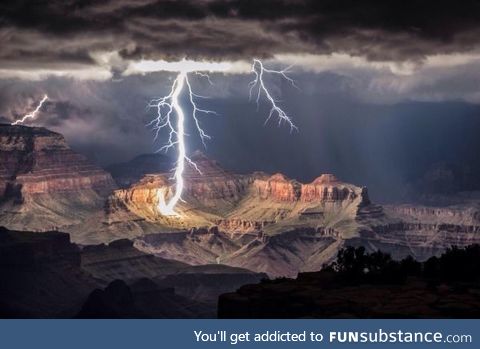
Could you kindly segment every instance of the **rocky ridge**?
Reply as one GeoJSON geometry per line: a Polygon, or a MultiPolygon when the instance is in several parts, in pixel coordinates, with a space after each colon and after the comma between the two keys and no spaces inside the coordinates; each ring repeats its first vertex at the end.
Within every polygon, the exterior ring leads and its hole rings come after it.
{"type": "Polygon", "coordinates": [[[84,157],[74,152],[70,149],[62,135],[43,128],[18,126],[0,125],[0,158],[1,162],[0,173],[0,196],[11,195],[19,195],[15,198],[20,201],[28,201],[34,195],[88,189],[92,189],[99,192],[108,194],[115,186],[110,174],[93,165],[84,157]]]}
{"type": "Polygon", "coordinates": [[[399,259],[410,255],[421,261],[425,260],[434,255],[438,255],[451,246],[466,246],[480,243],[480,206],[476,203],[471,202],[467,205],[458,205],[439,207],[412,205],[388,205],[384,207],[385,219],[378,221],[372,221],[368,230],[360,232],[360,237],[349,242],[356,246],[365,246],[370,252],[379,249],[389,253],[395,258],[399,259]]]}
{"type": "Polygon", "coordinates": [[[71,150],[62,135],[43,128],[35,127],[0,125],[0,223],[7,225],[12,228],[37,230],[46,230],[65,225],[80,222],[79,219],[103,206],[104,199],[116,186],[110,174],[92,164],[84,157],[71,150]]]}

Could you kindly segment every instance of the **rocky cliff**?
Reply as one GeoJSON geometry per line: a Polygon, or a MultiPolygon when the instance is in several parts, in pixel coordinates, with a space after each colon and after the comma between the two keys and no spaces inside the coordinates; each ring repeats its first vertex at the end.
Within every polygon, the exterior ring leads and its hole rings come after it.
{"type": "Polygon", "coordinates": [[[332,175],[323,175],[308,184],[304,184],[280,174],[270,176],[263,173],[255,173],[248,175],[237,175],[224,170],[216,162],[209,159],[202,153],[197,152],[191,157],[198,167],[188,166],[184,175],[185,185],[182,201],[176,206],[180,218],[162,216],[156,208],[159,195],[171,196],[175,188],[168,174],[157,174],[147,175],[129,188],[115,191],[111,197],[107,209],[113,213],[125,208],[144,219],[174,228],[188,229],[201,226],[219,226],[222,230],[232,234],[245,232],[262,231],[267,227],[271,230],[281,229],[284,224],[306,226],[328,225],[332,227],[340,223],[344,224],[347,220],[354,225],[359,208],[370,205],[366,189],[342,182],[332,175]],[[333,216],[340,211],[343,213],[337,221],[333,216]]]}
{"type": "Polygon", "coordinates": [[[270,200],[280,202],[294,202],[300,200],[301,188],[301,184],[295,181],[289,179],[282,174],[278,173],[270,177],[266,178],[260,178],[254,180],[253,185],[257,195],[263,200],[270,200]]]}
{"type": "Polygon", "coordinates": [[[93,165],[84,157],[74,152],[70,149],[62,135],[43,128],[19,126],[0,125],[0,186],[3,190],[0,195],[18,195],[17,200],[26,201],[36,194],[44,194],[85,189],[92,189],[102,193],[109,193],[114,187],[113,180],[108,173],[93,165]]]}
{"type": "Polygon", "coordinates": [[[384,207],[384,218],[375,220],[370,219],[368,229],[360,232],[360,236],[353,239],[347,243],[357,246],[366,246],[368,250],[373,251],[378,249],[389,253],[395,258],[403,258],[410,255],[421,261],[425,260],[433,255],[438,255],[451,246],[458,246],[462,247],[480,243],[480,214],[479,203],[469,202],[469,204],[441,207],[437,207],[413,205],[388,205],[384,207]]]}
{"type": "Polygon", "coordinates": [[[323,174],[317,178],[311,183],[302,185],[301,190],[301,200],[305,202],[313,202],[317,201],[326,202],[346,202],[353,201],[359,197],[361,198],[361,205],[364,206],[370,204],[366,188],[363,188],[359,191],[357,187],[343,183],[331,174],[323,174]]]}
{"type": "Polygon", "coordinates": [[[278,173],[273,175],[258,173],[247,175],[236,175],[226,171],[198,152],[195,156],[201,174],[190,167],[186,174],[184,201],[177,206],[180,215],[176,217],[164,217],[155,209],[159,192],[171,194],[174,187],[166,175],[149,175],[128,189],[115,192],[111,199],[114,204],[113,215],[123,212],[133,212],[138,219],[143,219],[172,233],[154,234],[138,238],[137,243],[142,250],[164,258],[169,258],[193,264],[220,263],[266,273],[272,277],[285,276],[294,277],[298,272],[320,270],[323,264],[334,259],[339,248],[343,246],[365,246],[368,251],[382,250],[391,253],[394,258],[402,258],[409,255],[421,260],[437,255],[452,245],[464,246],[480,242],[479,209],[470,202],[467,206],[447,207],[431,207],[411,205],[392,205],[384,207],[370,203],[367,189],[343,182],[331,174],[321,175],[310,183],[302,183],[278,173]]]}
{"type": "Polygon", "coordinates": [[[185,197],[198,204],[216,210],[221,210],[221,205],[225,209],[230,208],[238,202],[243,196],[249,183],[250,178],[237,175],[225,170],[215,161],[210,159],[201,152],[197,151],[190,157],[197,166],[197,168],[188,165],[184,175],[185,183],[184,189],[185,197]]]}
{"type": "Polygon", "coordinates": [[[80,218],[102,206],[104,199],[115,187],[112,177],[106,172],[90,163],[87,159],[71,150],[62,135],[43,128],[19,126],[0,125],[0,223],[13,228],[40,230],[44,230],[77,222],[76,216],[80,218]]]}
{"type": "Polygon", "coordinates": [[[360,189],[352,185],[344,183],[339,180],[332,174],[324,174],[307,184],[303,184],[288,178],[282,174],[278,173],[272,176],[261,178],[254,178],[253,185],[259,197],[264,200],[270,200],[280,202],[301,202],[308,203],[312,202],[319,203],[335,202],[339,203],[346,202],[353,202],[356,198],[361,197],[363,205],[369,204],[369,200],[365,188],[360,189]]]}
{"type": "Polygon", "coordinates": [[[110,197],[107,209],[111,217],[118,217],[127,212],[133,213],[137,218],[162,227],[163,234],[151,234],[137,239],[138,248],[161,257],[198,265],[213,263],[218,263],[245,268],[273,276],[294,276],[299,270],[315,270],[321,268],[322,264],[333,259],[338,248],[343,245],[343,239],[354,236],[362,229],[363,224],[359,219],[361,211],[371,206],[366,189],[343,182],[329,174],[320,176],[311,183],[304,184],[280,174],[270,175],[263,173],[255,173],[248,175],[236,175],[224,170],[215,162],[198,152],[192,158],[197,165],[198,170],[190,166],[184,176],[185,181],[184,200],[177,205],[179,216],[163,216],[157,211],[158,195],[169,194],[175,189],[168,176],[160,174],[147,175],[137,183],[126,189],[118,190],[110,197]]]}

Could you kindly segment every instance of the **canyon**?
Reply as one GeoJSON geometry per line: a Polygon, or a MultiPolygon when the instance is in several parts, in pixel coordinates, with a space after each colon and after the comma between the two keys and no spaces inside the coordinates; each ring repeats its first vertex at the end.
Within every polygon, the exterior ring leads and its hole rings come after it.
{"type": "Polygon", "coordinates": [[[115,191],[110,198],[112,215],[118,214],[123,217],[129,212],[150,223],[164,227],[164,234],[148,233],[136,238],[136,246],[143,251],[159,256],[196,264],[217,263],[241,267],[265,273],[272,277],[286,276],[295,277],[298,273],[318,270],[334,259],[338,250],[346,246],[363,246],[369,251],[381,250],[389,253],[395,258],[400,259],[410,255],[421,261],[439,254],[452,245],[465,246],[480,242],[479,205],[472,201],[463,206],[431,207],[415,205],[376,205],[370,201],[367,189],[342,182],[331,174],[323,174],[310,183],[302,184],[281,174],[270,175],[258,172],[248,175],[235,175],[225,170],[201,153],[196,153],[192,157],[201,170],[202,176],[192,168],[187,169],[184,201],[178,205],[179,217],[162,217],[155,208],[159,196],[171,193],[172,184],[168,180],[168,175],[150,174],[129,188],[115,191]]]}
{"type": "Polygon", "coordinates": [[[414,205],[379,205],[371,202],[367,188],[343,182],[332,174],[323,174],[308,183],[301,183],[280,173],[270,174],[260,172],[236,174],[224,169],[217,162],[198,151],[190,156],[199,168],[187,166],[184,176],[185,188],[176,216],[162,216],[156,207],[161,194],[167,198],[173,194],[174,187],[168,167],[172,164],[165,156],[149,155],[140,156],[130,162],[109,166],[115,179],[106,171],[92,164],[84,157],[71,150],[61,135],[42,128],[2,125],[0,131],[0,224],[10,229],[42,232],[56,230],[69,233],[72,242],[81,246],[108,244],[124,238],[132,242],[131,248],[144,254],[195,266],[214,265],[240,268],[272,277],[295,277],[298,273],[320,270],[324,264],[334,260],[339,249],[346,246],[364,246],[368,251],[383,250],[398,259],[410,255],[421,261],[440,253],[452,245],[464,246],[480,242],[480,200],[456,201],[454,205],[438,207],[414,205]]]}

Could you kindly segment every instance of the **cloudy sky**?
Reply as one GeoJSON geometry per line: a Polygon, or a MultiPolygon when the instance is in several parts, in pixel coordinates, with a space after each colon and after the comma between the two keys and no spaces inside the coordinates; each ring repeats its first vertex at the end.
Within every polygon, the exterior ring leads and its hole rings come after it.
{"type": "MultiPolygon", "coordinates": [[[[152,132],[145,126],[154,114],[145,107],[150,99],[168,93],[180,62],[187,60],[196,66],[215,67],[211,75],[212,85],[204,78],[191,73],[192,88],[210,97],[201,101],[203,107],[217,111],[219,116],[205,116],[200,120],[211,138],[205,151],[233,170],[281,172],[307,182],[324,172],[332,172],[344,179],[368,187],[378,201],[401,200],[414,183],[422,183],[423,177],[448,163],[457,167],[462,178],[479,169],[480,87],[480,1],[460,1],[304,0],[226,0],[167,1],[163,0],[59,1],[4,1],[0,4],[0,122],[11,122],[31,111],[46,93],[49,99],[32,125],[44,126],[63,133],[74,148],[104,165],[158,149],[163,139],[153,142],[152,132]],[[267,77],[266,81],[274,96],[300,129],[292,134],[288,127],[277,127],[276,123],[263,125],[270,108],[262,99],[259,108],[248,100],[248,84],[253,78],[250,69],[252,58],[261,58],[267,67],[280,69],[292,65],[289,76],[296,80],[297,90],[278,76],[267,77]]],[[[203,146],[191,129],[187,147],[192,151],[203,146]]]]}

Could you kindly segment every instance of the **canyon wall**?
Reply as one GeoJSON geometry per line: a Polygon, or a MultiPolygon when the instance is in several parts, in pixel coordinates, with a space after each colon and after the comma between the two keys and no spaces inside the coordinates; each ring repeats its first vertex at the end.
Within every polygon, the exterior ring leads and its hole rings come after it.
{"type": "Polygon", "coordinates": [[[4,189],[0,193],[0,197],[9,194],[16,194],[21,196],[17,199],[27,200],[31,195],[87,189],[92,189],[102,193],[107,193],[113,190],[115,185],[110,175],[106,172],[90,163],[86,158],[72,151],[66,143],[62,135],[47,130],[42,128],[0,125],[0,188],[4,189]]]}
{"type": "Polygon", "coordinates": [[[71,150],[62,135],[43,128],[35,127],[0,125],[0,224],[16,229],[46,230],[78,222],[78,218],[83,218],[89,212],[91,213],[103,207],[104,199],[114,190],[116,186],[110,174],[89,162],[85,157],[71,150]]]}

